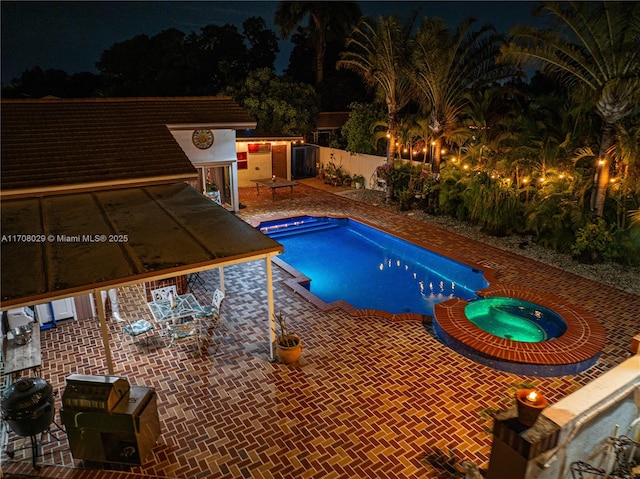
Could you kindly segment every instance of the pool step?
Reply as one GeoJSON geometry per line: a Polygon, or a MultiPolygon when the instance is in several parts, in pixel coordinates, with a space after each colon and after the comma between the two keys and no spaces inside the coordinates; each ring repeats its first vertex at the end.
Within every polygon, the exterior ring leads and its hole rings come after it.
{"type": "Polygon", "coordinates": [[[314,232],[322,230],[338,228],[338,225],[333,222],[314,218],[311,218],[300,221],[280,224],[276,227],[261,228],[262,232],[272,238],[275,239],[298,234],[302,234],[308,232],[314,232]]]}

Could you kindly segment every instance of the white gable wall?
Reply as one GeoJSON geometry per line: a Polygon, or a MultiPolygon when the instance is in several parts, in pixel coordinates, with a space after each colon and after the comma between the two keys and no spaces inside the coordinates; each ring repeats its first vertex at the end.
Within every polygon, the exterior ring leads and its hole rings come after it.
{"type": "Polygon", "coordinates": [[[215,162],[225,162],[236,161],[236,131],[231,129],[227,130],[212,130],[214,135],[214,143],[210,148],[203,150],[197,148],[193,145],[192,138],[194,130],[170,130],[175,139],[193,164],[197,166],[201,166],[215,162]]]}
{"type": "Polygon", "coordinates": [[[193,145],[192,136],[196,128],[192,129],[170,129],[170,131],[176,141],[196,168],[219,167],[229,168],[230,180],[230,197],[231,209],[236,212],[239,211],[238,178],[236,147],[236,131],[232,129],[212,129],[214,136],[214,141],[211,147],[204,149],[197,148],[193,145]]]}

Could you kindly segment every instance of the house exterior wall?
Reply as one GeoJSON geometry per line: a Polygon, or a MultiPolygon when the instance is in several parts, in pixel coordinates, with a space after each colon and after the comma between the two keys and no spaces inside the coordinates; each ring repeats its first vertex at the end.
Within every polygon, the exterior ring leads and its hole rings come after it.
{"type": "Polygon", "coordinates": [[[256,185],[251,181],[253,180],[272,177],[272,157],[271,148],[275,145],[286,145],[287,179],[291,179],[291,141],[279,141],[263,142],[258,140],[254,141],[239,141],[236,146],[238,154],[246,153],[247,161],[247,169],[238,169],[238,187],[251,187],[256,185]],[[249,153],[249,144],[270,145],[270,150],[267,152],[249,153]]]}
{"type": "Polygon", "coordinates": [[[189,129],[185,130],[170,130],[173,136],[188,157],[195,166],[199,166],[210,165],[215,162],[223,162],[236,161],[236,131],[231,129],[212,130],[214,135],[214,144],[209,148],[204,150],[196,148],[193,144],[192,137],[194,130],[189,129]]]}
{"type": "Polygon", "coordinates": [[[230,205],[232,210],[237,212],[239,208],[237,171],[236,140],[236,131],[232,129],[224,129],[212,130],[214,137],[214,142],[211,147],[204,149],[196,148],[193,144],[192,137],[194,129],[170,129],[173,136],[193,165],[198,168],[201,177],[200,181],[201,185],[189,183],[196,189],[202,191],[204,184],[202,180],[202,168],[211,167],[228,167],[230,172],[230,205]]]}

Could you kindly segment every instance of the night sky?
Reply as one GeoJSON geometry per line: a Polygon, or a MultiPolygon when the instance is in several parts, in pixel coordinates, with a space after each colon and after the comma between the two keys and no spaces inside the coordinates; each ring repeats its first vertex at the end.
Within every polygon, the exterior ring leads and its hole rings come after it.
{"type": "MultiPolygon", "coordinates": [[[[238,25],[240,32],[242,22],[252,16],[264,17],[268,27],[278,34],[273,18],[278,2],[269,1],[253,2],[228,1],[198,2],[181,1],[165,2],[109,1],[75,2],[19,2],[3,0],[0,4],[1,14],[1,78],[4,85],[37,65],[45,70],[52,68],[63,70],[70,74],[85,71],[96,73],[95,65],[103,51],[115,44],[142,34],[152,36],[167,28],[176,28],[184,33],[199,32],[201,27],[210,24],[222,25],[228,23],[238,25]]],[[[534,23],[531,13],[534,2],[518,1],[491,2],[481,1],[416,2],[370,1],[360,3],[364,14],[373,17],[395,14],[405,20],[412,11],[419,9],[421,16],[440,16],[452,27],[457,26],[462,18],[470,16],[478,20],[477,24],[490,23],[503,32],[515,23],[534,23]]],[[[281,50],[276,66],[279,71],[287,67],[291,44],[282,40],[279,44],[281,50]]],[[[335,2],[338,10],[340,2],[335,2]]]]}

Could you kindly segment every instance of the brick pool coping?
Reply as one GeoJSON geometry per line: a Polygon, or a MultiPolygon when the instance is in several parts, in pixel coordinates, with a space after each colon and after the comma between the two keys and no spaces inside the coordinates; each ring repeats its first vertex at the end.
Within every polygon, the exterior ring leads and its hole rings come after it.
{"type": "MultiPolygon", "coordinates": [[[[328,304],[311,292],[309,288],[311,280],[280,258],[272,257],[273,263],[291,275],[291,279],[285,280],[285,284],[298,294],[323,311],[342,309],[352,316],[360,318],[373,317],[397,321],[420,321],[424,323],[434,322],[434,328],[448,336],[448,345],[462,354],[468,353],[472,356],[488,358],[497,361],[489,365],[500,368],[500,361],[516,364],[551,366],[576,365],[578,369],[592,364],[605,346],[606,332],[594,316],[586,310],[553,295],[525,287],[501,284],[492,269],[471,262],[409,237],[386,229],[358,218],[359,222],[475,268],[481,269],[490,286],[477,292],[481,297],[506,296],[538,304],[560,315],[567,324],[567,329],[561,337],[548,341],[533,343],[519,342],[498,337],[481,329],[468,320],[464,312],[467,301],[456,298],[437,304],[434,309],[434,318],[416,313],[394,313],[373,309],[357,309],[342,299],[328,304]],[[461,345],[462,350],[455,345],[461,345]]],[[[291,215],[273,215],[251,223],[255,228],[262,222],[286,219],[291,215]]],[[[302,213],[295,216],[350,218],[342,215],[302,213]]],[[[561,367],[552,371],[565,372],[570,370],[561,367]]]]}
{"type": "Polygon", "coordinates": [[[560,365],[584,363],[599,355],[605,345],[606,335],[604,328],[591,313],[556,296],[525,287],[500,284],[495,284],[477,293],[484,298],[500,296],[512,297],[540,305],[560,315],[567,324],[567,330],[563,335],[552,340],[534,343],[520,342],[498,337],[482,330],[467,319],[464,310],[468,302],[458,298],[437,304],[434,309],[434,322],[450,337],[481,355],[514,363],[545,365],[560,365]]]}

